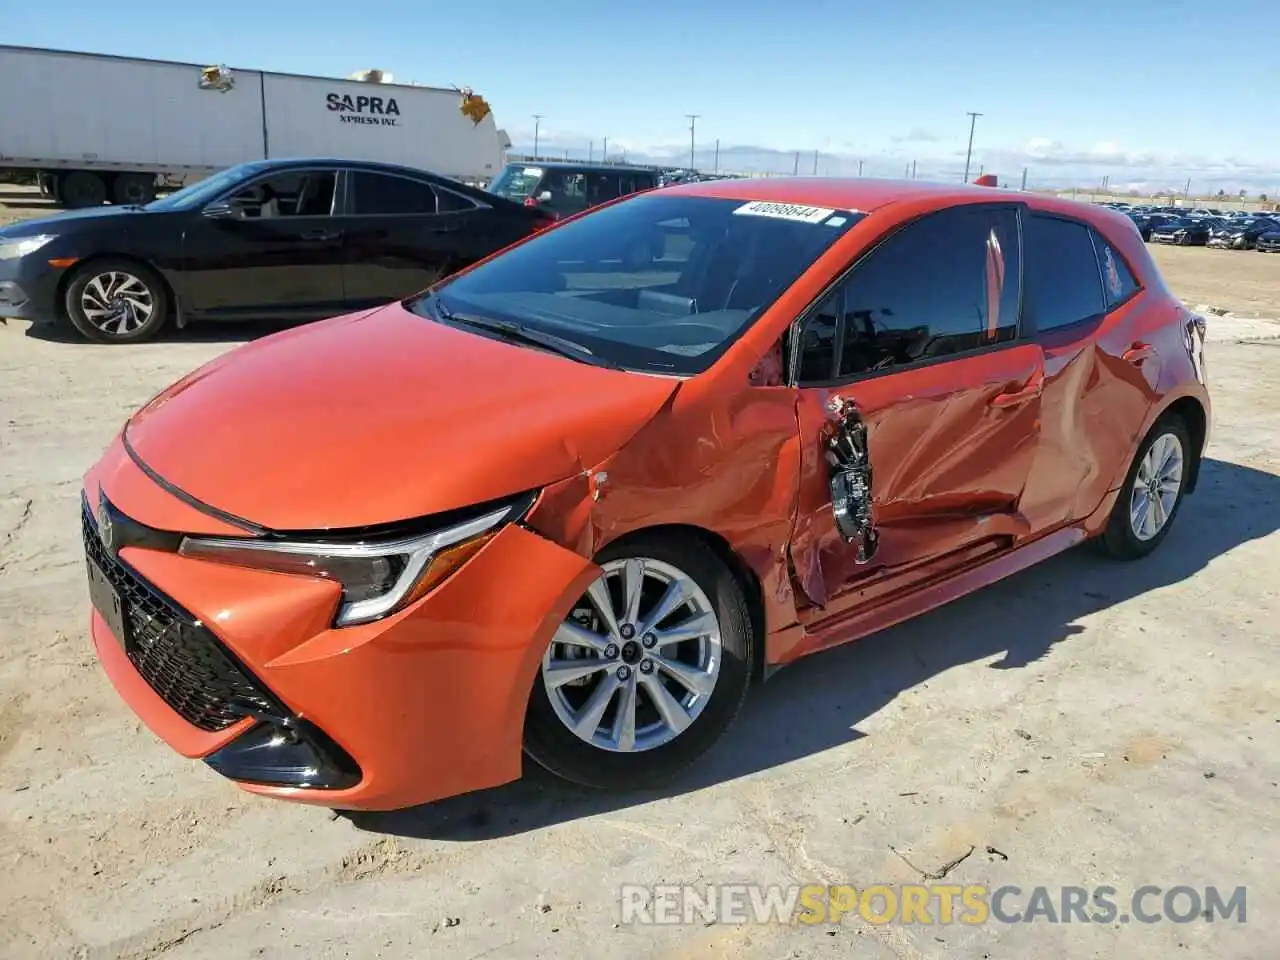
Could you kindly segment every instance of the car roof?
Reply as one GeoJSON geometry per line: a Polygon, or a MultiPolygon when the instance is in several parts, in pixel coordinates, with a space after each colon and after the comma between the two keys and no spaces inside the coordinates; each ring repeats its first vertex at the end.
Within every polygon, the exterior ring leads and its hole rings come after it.
{"type": "Polygon", "coordinates": [[[452,179],[426,168],[411,167],[406,165],[376,161],[331,157],[301,157],[295,158],[266,159],[249,161],[244,165],[251,165],[260,170],[298,168],[320,166],[338,166],[353,169],[362,169],[386,172],[396,172],[414,175],[426,175],[446,180],[452,179]]]}
{"type": "Polygon", "coordinates": [[[779,177],[704,181],[672,185],[661,189],[662,195],[679,195],[798,204],[868,213],[897,202],[923,201],[941,207],[952,204],[979,201],[1021,203],[1039,211],[1073,217],[1097,226],[1104,224],[1134,229],[1126,213],[1096,204],[1060,198],[1055,196],[968,184],[940,183],[930,181],[856,178],[779,177]]]}

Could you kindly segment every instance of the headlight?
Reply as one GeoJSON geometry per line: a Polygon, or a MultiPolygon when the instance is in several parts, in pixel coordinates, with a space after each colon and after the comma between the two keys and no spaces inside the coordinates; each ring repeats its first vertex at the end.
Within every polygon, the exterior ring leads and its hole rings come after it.
{"type": "Polygon", "coordinates": [[[526,495],[465,521],[419,534],[356,542],[275,541],[249,538],[184,537],[177,552],[185,556],[284,573],[326,577],[342,585],[342,601],[334,625],[347,626],[374,621],[416,600],[474,554],[506,524],[519,519],[533,503],[533,495],[526,495]]]}
{"type": "Polygon", "coordinates": [[[0,260],[18,259],[26,256],[40,249],[56,238],[52,235],[37,235],[35,236],[11,239],[0,239],[0,260]]]}

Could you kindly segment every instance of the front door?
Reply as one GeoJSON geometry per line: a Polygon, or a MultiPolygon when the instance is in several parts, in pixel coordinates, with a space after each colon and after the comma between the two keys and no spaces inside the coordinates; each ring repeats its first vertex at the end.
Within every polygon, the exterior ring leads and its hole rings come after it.
{"type": "Polygon", "coordinates": [[[312,319],[339,313],[343,310],[341,222],[334,215],[337,173],[334,169],[287,170],[254,180],[229,196],[230,212],[224,208],[217,217],[194,213],[183,235],[182,309],[191,318],[230,319],[269,318],[312,319]]]}
{"type": "Polygon", "coordinates": [[[1038,438],[1043,359],[1039,346],[1019,338],[1020,258],[1015,204],[952,207],[912,222],[889,235],[798,323],[793,341],[803,465],[791,558],[806,623],[816,624],[858,605],[863,607],[1012,547],[1029,532],[1020,504],[1038,438]]]}

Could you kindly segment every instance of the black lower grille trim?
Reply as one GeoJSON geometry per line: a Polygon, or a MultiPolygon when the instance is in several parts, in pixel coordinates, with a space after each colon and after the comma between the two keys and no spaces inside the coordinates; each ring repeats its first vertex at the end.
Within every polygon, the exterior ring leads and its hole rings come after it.
{"type": "Polygon", "coordinates": [[[127,657],[150,687],[177,713],[194,726],[208,732],[222,731],[248,716],[280,717],[288,714],[283,707],[222,644],[207,628],[105,547],[98,533],[97,525],[85,504],[82,510],[82,531],[87,560],[99,566],[122,600],[127,636],[116,638],[123,643],[127,657]]]}

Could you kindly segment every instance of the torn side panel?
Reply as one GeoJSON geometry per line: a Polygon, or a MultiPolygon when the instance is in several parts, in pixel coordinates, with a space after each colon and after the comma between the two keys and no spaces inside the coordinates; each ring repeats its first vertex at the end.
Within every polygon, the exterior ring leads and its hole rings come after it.
{"type": "Polygon", "coordinates": [[[837,528],[847,544],[854,548],[855,563],[864,564],[874,556],[878,547],[879,537],[874,521],[872,494],[873,471],[869,453],[867,427],[853,400],[833,397],[827,407],[832,416],[825,439],[825,458],[828,466],[832,508],[837,528]]]}

